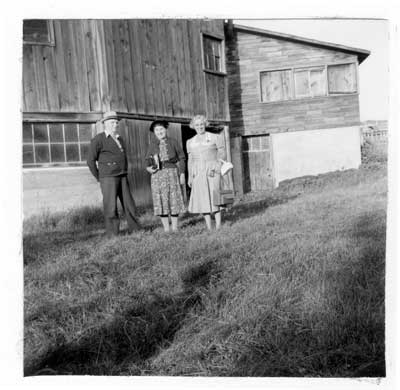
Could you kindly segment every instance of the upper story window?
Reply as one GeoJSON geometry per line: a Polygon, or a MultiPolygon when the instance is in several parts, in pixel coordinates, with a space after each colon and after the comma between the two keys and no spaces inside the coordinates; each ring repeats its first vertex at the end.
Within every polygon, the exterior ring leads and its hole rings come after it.
{"type": "Polygon", "coordinates": [[[316,67],[318,68],[296,69],[294,71],[295,93],[295,98],[309,97],[322,96],[326,95],[325,71],[325,67],[316,67]]]}
{"type": "Polygon", "coordinates": [[[357,72],[355,63],[339,64],[278,70],[260,72],[261,102],[271,102],[332,95],[337,94],[344,94],[357,93],[357,72]]]}
{"type": "Polygon", "coordinates": [[[265,72],[261,73],[261,81],[262,101],[269,102],[279,101],[292,99],[292,74],[291,70],[280,70],[276,71],[265,72]]]}
{"type": "Polygon", "coordinates": [[[52,45],[54,45],[54,39],[53,26],[52,21],[40,19],[31,19],[29,20],[24,20],[23,25],[23,42],[26,44],[52,45]]]}
{"type": "Polygon", "coordinates": [[[340,94],[353,93],[357,92],[357,84],[356,65],[353,63],[349,64],[329,65],[328,68],[328,79],[329,93],[336,94],[340,94]]]}
{"type": "Polygon", "coordinates": [[[70,165],[81,165],[86,162],[89,150],[91,138],[96,134],[95,124],[81,123],[35,123],[23,122],[23,167],[70,165]]]}
{"type": "Polygon", "coordinates": [[[224,72],[223,65],[223,55],[222,40],[208,35],[203,34],[203,43],[204,65],[204,69],[206,70],[218,72],[224,72]]]}

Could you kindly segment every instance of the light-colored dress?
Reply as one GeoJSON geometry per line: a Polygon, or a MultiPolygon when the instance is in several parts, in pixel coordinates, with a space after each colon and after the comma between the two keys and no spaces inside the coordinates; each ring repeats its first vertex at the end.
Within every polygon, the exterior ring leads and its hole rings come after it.
{"type": "Polygon", "coordinates": [[[224,140],[221,135],[217,135],[212,133],[206,132],[204,137],[197,135],[187,141],[188,163],[188,184],[191,185],[191,193],[188,207],[188,211],[192,213],[212,213],[220,210],[219,206],[215,205],[216,191],[219,191],[221,182],[221,163],[218,159],[225,159],[226,153],[225,151],[224,140]]]}

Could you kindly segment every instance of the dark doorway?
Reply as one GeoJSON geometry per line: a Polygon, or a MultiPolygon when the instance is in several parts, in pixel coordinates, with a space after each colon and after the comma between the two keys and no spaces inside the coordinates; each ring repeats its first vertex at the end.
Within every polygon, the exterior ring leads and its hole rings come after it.
{"type": "MultiPolygon", "coordinates": [[[[188,180],[188,170],[187,166],[188,160],[187,146],[186,145],[188,140],[196,135],[196,130],[192,129],[187,125],[182,125],[181,127],[182,145],[184,153],[185,153],[186,159],[185,180],[187,184],[188,180]]],[[[187,199],[189,199],[190,195],[190,189],[186,183],[186,189],[187,199]]]]}

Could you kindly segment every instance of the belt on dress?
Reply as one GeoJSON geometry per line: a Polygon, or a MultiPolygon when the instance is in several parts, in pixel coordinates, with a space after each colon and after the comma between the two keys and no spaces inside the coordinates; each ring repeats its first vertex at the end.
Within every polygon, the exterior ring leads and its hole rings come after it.
{"type": "Polygon", "coordinates": [[[160,170],[168,168],[175,168],[177,169],[176,163],[174,163],[167,161],[160,161],[160,166],[159,168],[160,170]]]}

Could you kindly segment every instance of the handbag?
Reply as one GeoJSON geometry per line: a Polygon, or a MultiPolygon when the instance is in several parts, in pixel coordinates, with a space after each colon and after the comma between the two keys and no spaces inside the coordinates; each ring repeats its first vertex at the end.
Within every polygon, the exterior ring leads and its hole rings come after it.
{"type": "Polygon", "coordinates": [[[225,161],[221,159],[218,161],[221,161],[222,165],[221,166],[221,175],[224,176],[233,169],[233,164],[231,162],[225,161]]]}

